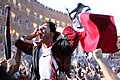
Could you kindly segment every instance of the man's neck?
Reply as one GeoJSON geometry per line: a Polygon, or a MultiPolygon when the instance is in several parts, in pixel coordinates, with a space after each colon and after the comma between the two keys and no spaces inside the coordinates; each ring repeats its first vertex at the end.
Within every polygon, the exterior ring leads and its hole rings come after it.
{"type": "Polygon", "coordinates": [[[42,44],[44,48],[48,48],[52,46],[52,43],[44,43],[42,44]]]}

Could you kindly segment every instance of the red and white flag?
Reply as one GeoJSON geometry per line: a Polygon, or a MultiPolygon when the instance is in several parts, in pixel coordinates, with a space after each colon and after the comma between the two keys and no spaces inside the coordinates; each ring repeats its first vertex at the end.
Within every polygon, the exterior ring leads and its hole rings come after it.
{"type": "Polygon", "coordinates": [[[78,32],[80,36],[80,39],[81,45],[84,51],[91,52],[96,49],[99,48],[101,48],[104,53],[113,53],[118,51],[117,44],[116,46],[117,42],[117,34],[116,27],[114,21],[114,17],[109,15],[94,14],[90,13],[82,13],[79,17],[82,25],[84,29],[84,31],[82,32],[78,32]]]}

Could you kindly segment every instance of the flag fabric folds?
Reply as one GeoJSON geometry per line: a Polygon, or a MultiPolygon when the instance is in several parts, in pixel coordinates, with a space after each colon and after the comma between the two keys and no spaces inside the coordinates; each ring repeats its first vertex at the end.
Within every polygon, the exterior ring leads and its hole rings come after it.
{"type": "Polygon", "coordinates": [[[88,13],[82,13],[79,17],[81,21],[82,26],[84,27],[84,31],[83,32],[79,32],[81,45],[84,51],[91,52],[96,49],[99,48],[101,48],[104,53],[113,53],[118,51],[117,44],[116,46],[117,42],[117,34],[116,27],[114,21],[114,17],[109,15],[96,14],[88,13]]]}

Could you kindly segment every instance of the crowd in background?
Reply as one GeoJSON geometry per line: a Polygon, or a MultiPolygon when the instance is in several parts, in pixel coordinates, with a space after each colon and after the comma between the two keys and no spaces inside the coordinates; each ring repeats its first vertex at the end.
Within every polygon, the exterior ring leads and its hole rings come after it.
{"type": "MultiPolygon", "coordinates": [[[[83,53],[87,55],[77,57],[73,55],[72,56],[71,70],[70,74],[71,76],[66,78],[69,80],[106,80],[102,70],[101,69],[99,65],[95,60],[93,57],[90,58],[89,59],[87,54],[89,53],[83,53]],[[95,78],[97,77],[100,79],[95,78]],[[75,59],[78,58],[77,60],[75,59]]],[[[30,76],[31,68],[32,61],[32,57],[29,55],[27,55],[22,52],[21,60],[20,65],[18,71],[17,70],[14,74],[14,77],[19,80],[29,80],[30,76]]],[[[120,56],[118,55],[109,55],[109,56],[107,59],[106,57],[104,58],[106,62],[115,74],[120,78],[120,56]]],[[[12,46],[12,56],[16,54],[17,50],[15,46],[12,46]]],[[[0,60],[2,60],[3,59],[4,51],[2,48],[0,51],[1,56],[0,54],[0,60]]]]}

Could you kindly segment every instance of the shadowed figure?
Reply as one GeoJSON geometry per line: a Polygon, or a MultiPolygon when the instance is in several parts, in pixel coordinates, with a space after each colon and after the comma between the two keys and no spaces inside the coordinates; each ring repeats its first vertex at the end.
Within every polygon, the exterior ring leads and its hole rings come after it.
{"type": "Polygon", "coordinates": [[[82,12],[83,9],[87,7],[88,8],[84,11],[86,12],[90,10],[91,10],[89,6],[86,6],[81,3],[78,3],[76,8],[72,10],[69,14],[71,16],[72,13],[76,12],[73,18],[71,19],[74,20],[78,14],[82,12]]]}

